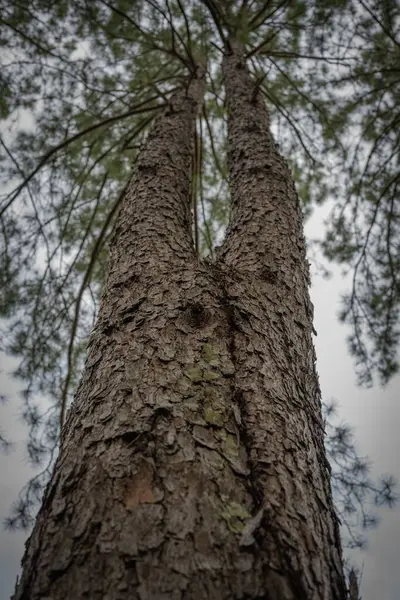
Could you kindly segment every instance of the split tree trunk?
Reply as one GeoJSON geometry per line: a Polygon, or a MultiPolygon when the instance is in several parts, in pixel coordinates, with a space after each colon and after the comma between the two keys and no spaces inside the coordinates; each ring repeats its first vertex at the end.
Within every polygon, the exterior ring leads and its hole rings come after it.
{"type": "Polygon", "coordinates": [[[339,539],[326,470],[318,387],[311,336],[311,310],[307,290],[307,271],[298,202],[290,175],[269,134],[266,110],[259,98],[252,99],[250,79],[238,50],[224,62],[229,112],[229,154],[234,212],[229,232],[217,264],[201,263],[194,253],[190,219],[189,188],[191,146],[196,113],[202,100],[204,80],[193,80],[186,92],[177,95],[150,135],[118,217],[107,282],[95,330],[91,336],[84,374],[63,431],[60,453],[23,561],[23,571],[14,600],[136,600],[193,600],[263,598],[271,600],[345,600],[339,539]]]}

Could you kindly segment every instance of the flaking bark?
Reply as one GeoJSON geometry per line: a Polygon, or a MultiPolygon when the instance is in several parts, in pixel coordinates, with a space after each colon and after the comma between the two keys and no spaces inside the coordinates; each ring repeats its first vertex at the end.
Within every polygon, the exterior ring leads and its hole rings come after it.
{"type": "Polygon", "coordinates": [[[242,411],[242,435],[249,458],[250,482],[255,503],[262,512],[257,539],[259,545],[254,576],[259,578],[265,598],[317,600],[342,600],[346,597],[338,523],[332,500],[329,469],[324,448],[324,430],[321,413],[320,393],[312,337],[312,320],[313,310],[308,291],[309,279],[300,205],[287,163],[278,151],[269,127],[268,112],[254,81],[250,78],[240,44],[232,40],[224,59],[223,67],[228,115],[228,160],[233,213],[228,233],[219,255],[219,264],[226,274],[226,291],[233,314],[233,359],[235,366],[235,384],[242,411]]]}
{"type": "Polygon", "coordinates": [[[90,339],[85,370],[62,435],[61,450],[23,561],[23,573],[14,600],[58,600],[87,598],[91,600],[193,600],[262,598],[270,600],[344,600],[339,540],[326,469],[318,387],[311,336],[311,315],[300,210],[291,177],[269,134],[266,110],[259,98],[251,99],[250,80],[239,52],[225,59],[224,67],[229,112],[229,156],[234,209],[232,222],[217,265],[200,261],[194,252],[190,221],[189,178],[195,117],[202,101],[204,79],[194,79],[186,91],[177,94],[150,134],[121,208],[112,247],[109,273],[96,326],[90,339]]]}

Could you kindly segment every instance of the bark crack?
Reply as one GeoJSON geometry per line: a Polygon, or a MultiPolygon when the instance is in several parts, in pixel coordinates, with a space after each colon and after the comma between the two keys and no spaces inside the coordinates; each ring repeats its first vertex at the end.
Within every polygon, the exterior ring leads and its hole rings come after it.
{"type": "MultiPolygon", "coordinates": [[[[239,440],[246,454],[247,474],[245,477],[245,486],[253,502],[254,519],[263,506],[263,494],[256,482],[254,467],[251,460],[250,451],[252,446],[249,432],[246,426],[246,405],[243,393],[238,384],[236,376],[234,375],[231,382],[232,395],[235,417],[239,434],[239,440]]],[[[235,368],[235,374],[237,371],[237,362],[236,335],[240,330],[240,325],[241,317],[238,316],[238,309],[235,307],[227,289],[229,277],[225,271],[220,265],[214,263],[209,265],[212,269],[215,280],[218,285],[221,293],[220,298],[221,305],[225,314],[228,327],[228,338],[227,345],[231,360],[235,368]]],[[[261,527],[261,523],[264,519],[264,516],[260,521],[258,528],[261,527]]],[[[232,272],[229,276],[234,278],[232,272]]]]}

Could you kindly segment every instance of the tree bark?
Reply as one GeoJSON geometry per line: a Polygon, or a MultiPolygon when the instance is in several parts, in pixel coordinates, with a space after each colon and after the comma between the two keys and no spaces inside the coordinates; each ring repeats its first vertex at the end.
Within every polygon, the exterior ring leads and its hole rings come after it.
{"type": "Polygon", "coordinates": [[[251,80],[240,44],[232,40],[224,58],[223,67],[228,115],[228,161],[233,212],[230,227],[219,255],[220,268],[226,273],[226,289],[235,325],[232,343],[236,390],[239,397],[243,422],[242,433],[249,459],[250,483],[255,501],[263,514],[258,533],[259,553],[257,571],[267,598],[331,600],[346,598],[338,521],[333,505],[330,482],[330,468],[324,451],[324,425],[322,420],[320,394],[312,336],[313,308],[308,294],[309,276],[300,205],[288,165],[278,151],[270,130],[267,109],[255,82],[251,80]]]}
{"type": "Polygon", "coordinates": [[[238,52],[226,58],[224,65],[229,112],[229,154],[234,211],[232,223],[218,263],[200,262],[194,251],[190,223],[189,179],[195,118],[203,97],[204,79],[194,79],[185,91],[177,94],[149,137],[121,208],[112,245],[109,273],[95,328],[90,339],[84,373],[62,434],[60,453],[23,560],[23,572],[13,600],[59,600],[85,598],[92,600],[193,600],[262,598],[272,600],[332,600],[345,599],[337,524],[333,509],[323,447],[323,432],[311,334],[311,314],[300,210],[290,175],[281,157],[275,152],[262,101],[250,98],[250,79],[238,52]]]}

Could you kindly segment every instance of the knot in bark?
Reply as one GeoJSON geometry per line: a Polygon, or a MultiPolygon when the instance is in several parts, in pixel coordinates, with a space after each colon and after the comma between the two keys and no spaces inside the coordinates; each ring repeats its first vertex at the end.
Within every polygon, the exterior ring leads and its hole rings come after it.
{"type": "Polygon", "coordinates": [[[204,327],[210,322],[211,318],[211,312],[207,309],[201,304],[197,302],[191,304],[186,308],[185,315],[187,321],[190,326],[194,328],[197,327],[197,328],[204,327]]]}

